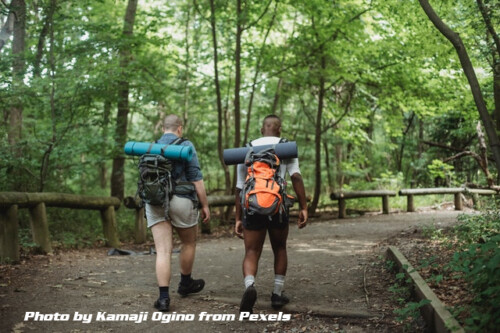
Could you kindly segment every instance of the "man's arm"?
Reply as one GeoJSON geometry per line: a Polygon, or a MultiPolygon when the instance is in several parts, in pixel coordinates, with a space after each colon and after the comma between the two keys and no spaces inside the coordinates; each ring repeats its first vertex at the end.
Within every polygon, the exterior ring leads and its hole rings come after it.
{"type": "Polygon", "coordinates": [[[243,238],[243,233],[242,214],[242,208],[240,198],[241,189],[237,188],[236,187],[235,200],[235,231],[236,235],[240,238],[243,238]]]}
{"type": "Polygon", "coordinates": [[[202,179],[197,181],[191,182],[194,184],[199,201],[200,201],[202,214],[202,219],[203,223],[207,223],[210,219],[210,214],[207,196],[203,180],[202,179]]]}
{"type": "Polygon", "coordinates": [[[299,210],[298,228],[302,228],[306,226],[308,219],[307,202],[304,185],[302,177],[300,173],[294,173],[291,177],[293,187],[298,199],[300,212],[299,210]]]}

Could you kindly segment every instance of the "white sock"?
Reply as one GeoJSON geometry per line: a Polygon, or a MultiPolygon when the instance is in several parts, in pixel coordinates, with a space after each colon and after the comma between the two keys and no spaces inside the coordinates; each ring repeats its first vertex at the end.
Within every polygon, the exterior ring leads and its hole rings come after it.
{"type": "Polygon", "coordinates": [[[274,281],[274,288],[273,293],[278,295],[281,296],[283,289],[285,281],[285,276],[283,275],[277,275],[276,273],[274,281]]]}
{"type": "Polygon", "coordinates": [[[245,276],[244,280],[245,288],[247,288],[255,283],[255,277],[252,275],[249,275],[245,276]]]}

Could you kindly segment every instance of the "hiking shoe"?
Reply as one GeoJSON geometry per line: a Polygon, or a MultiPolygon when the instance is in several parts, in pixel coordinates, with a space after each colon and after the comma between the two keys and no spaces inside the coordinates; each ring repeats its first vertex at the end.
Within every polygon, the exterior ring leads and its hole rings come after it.
{"type": "Polygon", "coordinates": [[[240,313],[242,312],[246,312],[253,313],[253,307],[256,301],[257,295],[256,289],[255,289],[254,285],[252,285],[247,288],[246,289],[242,297],[242,299],[240,305],[240,313]]]}
{"type": "Polygon", "coordinates": [[[168,298],[159,298],[156,302],[155,300],[154,307],[158,310],[163,312],[168,311],[169,311],[170,299],[168,298]]]}
{"type": "Polygon", "coordinates": [[[289,298],[282,293],[282,295],[281,296],[274,293],[272,293],[271,298],[271,304],[274,309],[278,309],[289,303],[289,298]]]}
{"type": "Polygon", "coordinates": [[[178,290],[177,291],[180,295],[184,297],[190,294],[199,292],[204,288],[205,282],[203,279],[195,279],[197,280],[192,279],[189,285],[187,285],[179,284],[178,290]]]}

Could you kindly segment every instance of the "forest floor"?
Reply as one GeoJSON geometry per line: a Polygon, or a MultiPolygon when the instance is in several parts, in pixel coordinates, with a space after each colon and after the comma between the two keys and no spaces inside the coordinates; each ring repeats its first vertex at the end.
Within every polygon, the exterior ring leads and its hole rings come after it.
{"type": "Polygon", "coordinates": [[[152,244],[141,245],[123,244],[122,249],[135,250],[138,255],[108,256],[108,248],[96,248],[68,251],[57,251],[51,256],[39,255],[23,256],[21,264],[0,266],[0,332],[139,332],[143,331],[222,332],[387,332],[422,331],[426,329],[422,321],[413,321],[409,326],[398,322],[393,311],[398,306],[395,295],[388,290],[396,281],[394,272],[388,270],[383,258],[389,245],[396,245],[412,262],[423,250],[422,232],[429,228],[445,228],[457,223],[458,213],[450,206],[437,210],[427,209],[412,213],[393,212],[388,215],[375,213],[339,220],[328,212],[312,219],[306,228],[298,230],[294,224],[290,229],[288,248],[289,263],[285,291],[292,301],[278,312],[270,307],[270,296],[274,279],[272,252],[267,240],[260,261],[256,284],[258,298],[254,311],[258,320],[239,320],[238,309],[243,290],[241,263],[244,251],[242,241],[227,231],[200,236],[193,276],[206,279],[205,289],[198,294],[182,298],[175,292],[180,278],[178,268],[178,251],[174,250],[172,262],[171,312],[162,314],[156,312],[152,305],[158,295],[154,271],[154,255],[147,254],[152,244]],[[39,313],[37,321],[27,318],[30,312],[39,313]],[[63,321],[41,321],[53,317],[63,321]],[[201,317],[203,312],[212,317],[201,317]],[[118,313],[126,315],[119,319],[118,313]]]}

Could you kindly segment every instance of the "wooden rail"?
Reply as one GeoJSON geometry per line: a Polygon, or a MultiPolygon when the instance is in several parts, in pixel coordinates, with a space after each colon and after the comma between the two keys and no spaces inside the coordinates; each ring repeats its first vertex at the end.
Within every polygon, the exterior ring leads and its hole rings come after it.
{"type": "MultiPolygon", "coordinates": [[[[463,210],[462,194],[467,194],[472,195],[475,203],[478,203],[477,196],[480,195],[495,195],[500,193],[496,190],[490,189],[475,189],[458,187],[460,188],[429,188],[407,189],[402,189],[398,192],[399,196],[407,196],[407,212],[415,212],[414,196],[419,195],[446,194],[454,194],[454,202],[456,210],[463,210]]],[[[370,190],[368,191],[360,191],[338,192],[332,193],[329,197],[333,200],[338,200],[339,210],[339,218],[346,218],[346,200],[355,198],[376,197],[382,197],[382,210],[384,214],[389,214],[389,197],[396,196],[396,192],[387,190],[370,190]]]]}
{"type": "Polygon", "coordinates": [[[52,249],[51,244],[46,213],[46,207],[55,207],[96,210],[100,211],[104,237],[108,246],[119,247],[120,243],[118,238],[115,214],[115,209],[119,208],[121,203],[119,199],[114,197],[108,197],[88,196],[59,193],[34,193],[12,192],[0,192],[0,262],[4,262],[7,258],[12,261],[19,261],[18,216],[18,208],[29,208],[30,222],[34,242],[46,253],[51,253],[52,249]]]}
{"type": "Polygon", "coordinates": [[[382,197],[382,210],[384,214],[389,214],[389,197],[393,197],[396,196],[396,192],[387,190],[373,190],[369,191],[359,191],[341,192],[337,192],[331,193],[330,198],[333,200],[338,200],[339,212],[339,218],[346,218],[346,200],[349,199],[359,198],[374,197],[382,197]]]}
{"type": "Polygon", "coordinates": [[[407,212],[415,212],[414,196],[419,195],[447,194],[454,194],[454,202],[455,210],[463,210],[462,194],[470,194],[474,196],[481,195],[494,195],[499,193],[495,190],[487,189],[476,189],[464,188],[461,187],[457,188],[429,188],[407,189],[401,189],[399,192],[399,196],[407,196],[407,212]]]}

